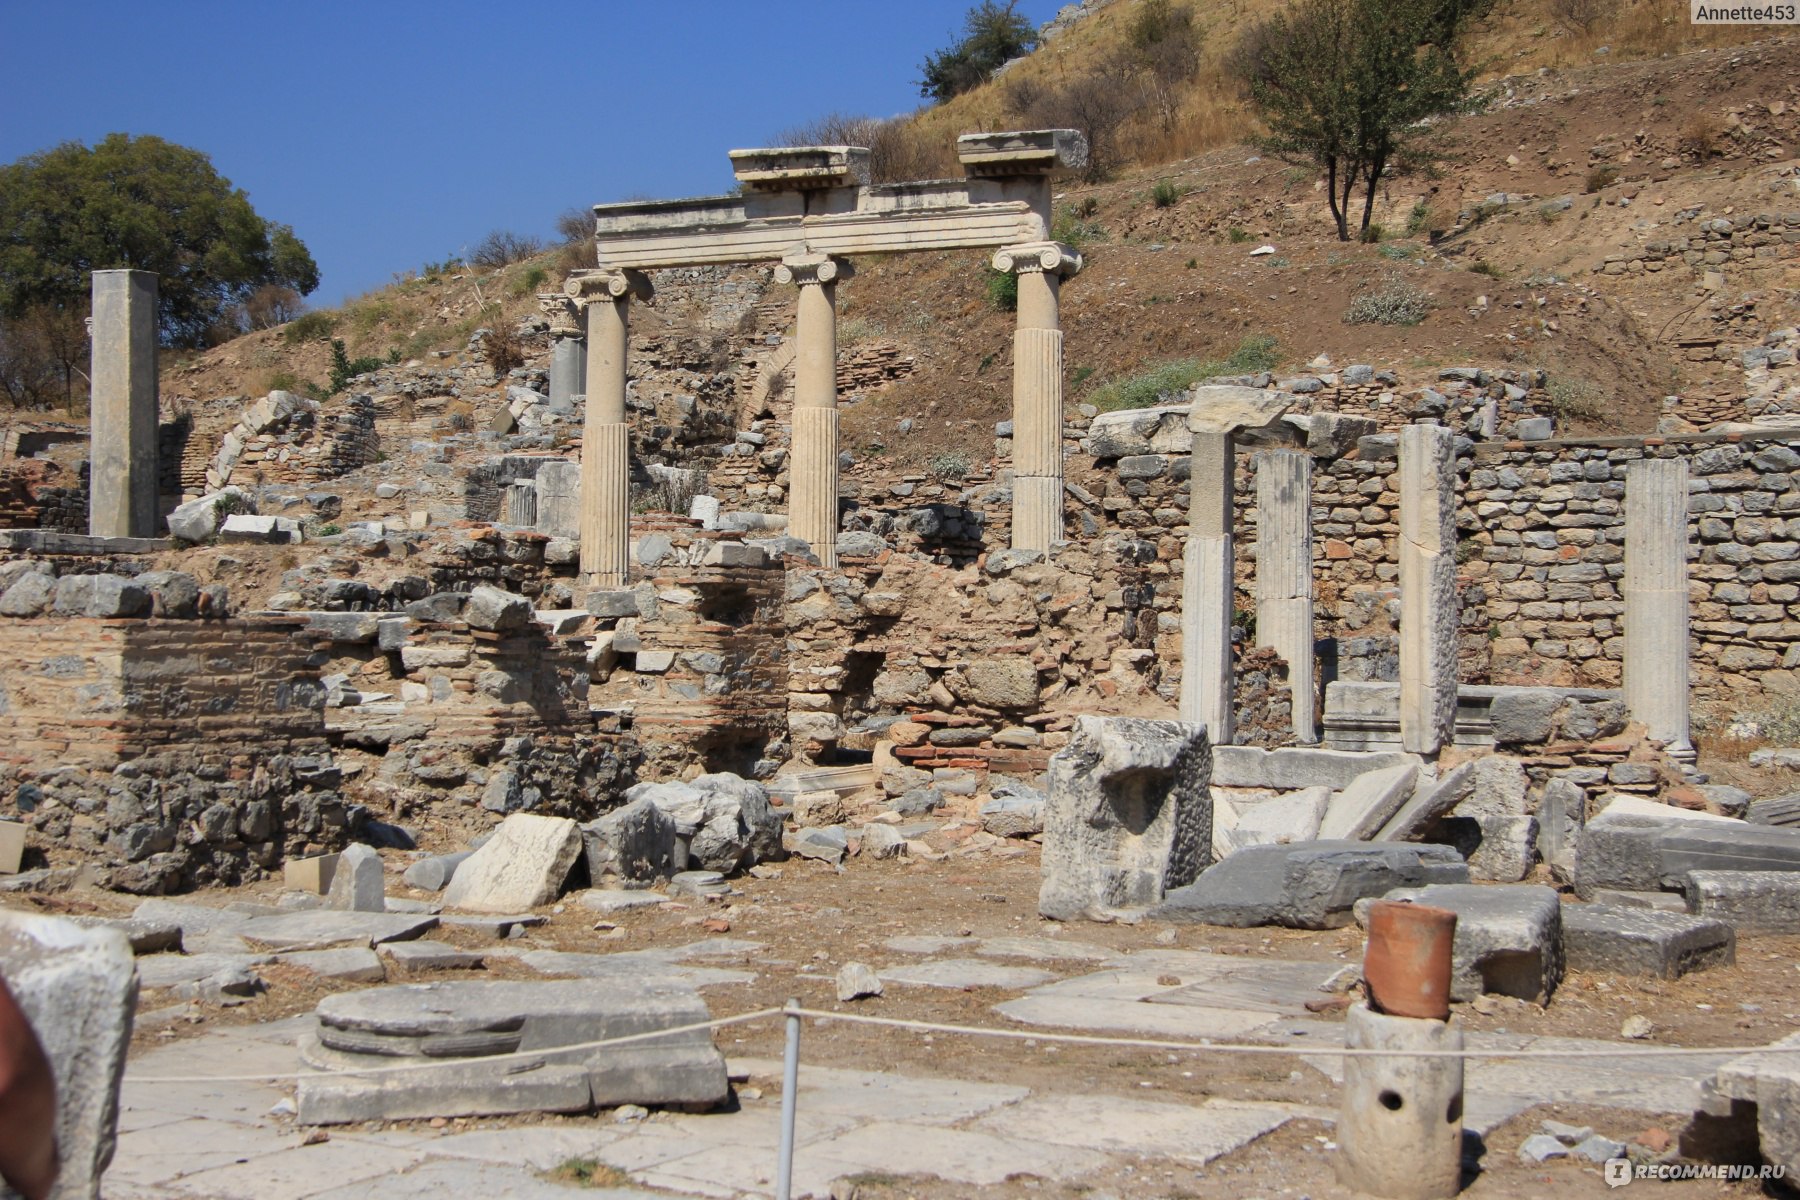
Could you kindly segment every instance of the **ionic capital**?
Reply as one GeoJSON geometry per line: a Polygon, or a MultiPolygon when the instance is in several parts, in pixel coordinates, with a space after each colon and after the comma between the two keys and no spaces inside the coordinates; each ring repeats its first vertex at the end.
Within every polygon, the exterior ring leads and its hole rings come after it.
{"type": "Polygon", "coordinates": [[[853,274],[853,268],[848,260],[827,255],[806,253],[790,255],[782,259],[775,271],[775,282],[800,286],[819,285],[838,282],[850,278],[853,274]]]}
{"type": "Polygon", "coordinates": [[[1075,275],[1083,265],[1081,255],[1071,246],[1062,243],[1046,241],[1002,247],[993,254],[992,265],[996,271],[1011,273],[1052,273],[1065,277],[1075,275]]]}
{"type": "Polygon", "coordinates": [[[639,271],[601,268],[574,272],[565,279],[564,293],[577,305],[631,298],[648,301],[654,293],[646,276],[639,271]]]}
{"type": "Polygon", "coordinates": [[[554,338],[579,337],[583,332],[580,317],[580,309],[576,302],[568,296],[560,293],[537,293],[536,299],[540,309],[549,320],[549,334],[554,338]]]}

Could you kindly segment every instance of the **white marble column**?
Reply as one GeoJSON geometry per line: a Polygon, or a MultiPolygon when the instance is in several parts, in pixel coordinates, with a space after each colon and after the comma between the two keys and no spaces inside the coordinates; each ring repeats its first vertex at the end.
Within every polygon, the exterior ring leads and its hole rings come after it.
{"type": "Polygon", "coordinates": [[[798,285],[788,533],[808,544],[826,569],[837,567],[838,494],[839,490],[838,437],[839,416],[836,405],[836,336],[835,289],[837,281],[849,276],[849,263],[824,255],[806,254],[785,258],[775,273],[778,282],[798,285]]]}
{"type": "Polygon", "coordinates": [[[1195,431],[1193,437],[1191,472],[1190,533],[1184,560],[1182,616],[1183,653],[1180,719],[1205,724],[1211,745],[1231,745],[1234,726],[1234,693],[1231,623],[1234,596],[1232,527],[1235,449],[1232,433],[1195,431]]]}
{"type": "Polygon", "coordinates": [[[90,422],[91,426],[89,534],[100,537],[154,537],[158,521],[158,406],[157,339],[158,276],[154,272],[118,269],[92,272],[90,422]]]}
{"type": "Polygon", "coordinates": [[[1688,466],[1684,459],[1639,460],[1627,466],[1624,577],[1624,693],[1632,718],[1644,724],[1649,736],[1664,742],[1672,755],[1692,756],[1689,722],[1688,466]]]}
{"type": "Polygon", "coordinates": [[[1257,607],[1256,644],[1273,648],[1286,660],[1291,693],[1292,727],[1297,740],[1306,745],[1317,741],[1314,675],[1313,582],[1311,522],[1312,459],[1305,451],[1282,450],[1260,453],[1256,458],[1258,520],[1255,583],[1257,607]]]}
{"type": "Polygon", "coordinates": [[[1401,609],[1400,648],[1400,723],[1403,750],[1432,756],[1452,740],[1457,699],[1456,657],[1459,616],[1455,577],[1455,502],[1457,479],[1453,433],[1441,426],[1410,424],[1401,431],[1399,446],[1400,501],[1399,578],[1401,609]]]}
{"type": "Polygon", "coordinates": [[[649,282],[638,272],[601,270],[573,273],[565,283],[566,294],[585,308],[588,348],[586,402],[581,469],[580,569],[588,585],[600,588],[624,587],[629,569],[629,426],[626,420],[628,308],[632,296],[649,299],[649,282]]]}
{"type": "Polygon", "coordinates": [[[1060,327],[1059,294],[1061,278],[1075,274],[1081,267],[1081,257],[1070,247],[1049,241],[1001,248],[992,258],[993,269],[1017,275],[1017,323],[1014,336],[1012,548],[1047,551],[1063,536],[1063,337],[1060,327]]]}

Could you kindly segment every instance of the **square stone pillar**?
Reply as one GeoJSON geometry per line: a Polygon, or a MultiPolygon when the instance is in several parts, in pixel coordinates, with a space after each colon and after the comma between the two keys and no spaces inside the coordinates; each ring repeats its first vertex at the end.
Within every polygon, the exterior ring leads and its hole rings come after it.
{"type": "Polygon", "coordinates": [[[1682,458],[1637,460],[1627,467],[1624,575],[1624,695],[1633,719],[1643,723],[1650,737],[1663,741],[1672,755],[1692,756],[1689,722],[1688,464],[1682,458]]]}
{"type": "Polygon", "coordinates": [[[1256,570],[1257,644],[1275,649],[1286,660],[1291,693],[1292,727],[1297,741],[1308,745],[1317,741],[1314,677],[1313,582],[1311,525],[1312,459],[1305,451],[1280,450],[1262,453],[1256,459],[1258,521],[1256,570]]]}
{"type": "Polygon", "coordinates": [[[839,415],[836,405],[836,338],[835,287],[838,280],[849,277],[849,263],[824,255],[806,254],[785,258],[776,271],[776,281],[798,285],[788,534],[807,542],[827,570],[837,567],[836,537],[839,519],[839,415]]]}
{"type": "Polygon", "coordinates": [[[993,269],[1017,275],[1017,327],[1014,335],[1012,548],[1047,552],[1063,535],[1063,364],[1059,309],[1060,279],[1080,270],[1081,257],[1070,247],[1049,241],[1002,248],[992,258],[993,269]]]}
{"type": "Polygon", "coordinates": [[[157,274],[135,270],[97,270],[92,273],[92,314],[90,488],[89,534],[100,537],[154,537],[157,531],[158,483],[157,274]]]}
{"type": "Polygon", "coordinates": [[[1455,554],[1456,533],[1454,516],[1457,479],[1453,433],[1441,426],[1410,424],[1401,431],[1399,446],[1400,501],[1399,578],[1401,609],[1400,646],[1400,719],[1402,746],[1408,752],[1432,755],[1451,742],[1457,698],[1456,656],[1459,619],[1455,554]]]}
{"type": "Polygon", "coordinates": [[[629,303],[633,296],[647,300],[651,294],[647,280],[639,272],[603,269],[572,274],[565,282],[565,294],[585,308],[588,350],[586,400],[580,485],[580,569],[588,585],[604,589],[624,587],[629,569],[629,427],[626,416],[629,303]]]}
{"type": "Polygon", "coordinates": [[[1213,745],[1231,745],[1234,723],[1234,692],[1231,623],[1234,597],[1232,524],[1235,446],[1230,432],[1194,432],[1191,471],[1190,534],[1184,557],[1182,619],[1183,653],[1180,717],[1183,721],[1203,724],[1213,745]]]}

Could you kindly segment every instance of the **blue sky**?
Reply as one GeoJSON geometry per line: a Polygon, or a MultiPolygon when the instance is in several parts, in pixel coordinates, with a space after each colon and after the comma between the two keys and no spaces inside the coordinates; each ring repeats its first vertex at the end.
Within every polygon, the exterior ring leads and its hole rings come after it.
{"type": "MultiPolygon", "coordinates": [[[[323,308],[387,282],[395,273],[462,252],[495,227],[549,236],[557,214],[571,207],[636,196],[673,196],[729,190],[728,148],[766,144],[777,132],[833,110],[889,116],[918,107],[918,64],[953,39],[972,0],[782,0],[668,3],[507,3],[305,0],[300,3],[0,0],[0,163],[70,140],[91,144],[112,131],[152,134],[204,151],[265,218],[291,224],[319,261],[323,282],[310,301],[323,308]]],[[[1052,17],[1062,0],[1021,0],[1017,10],[1037,25],[1052,17]]]]}

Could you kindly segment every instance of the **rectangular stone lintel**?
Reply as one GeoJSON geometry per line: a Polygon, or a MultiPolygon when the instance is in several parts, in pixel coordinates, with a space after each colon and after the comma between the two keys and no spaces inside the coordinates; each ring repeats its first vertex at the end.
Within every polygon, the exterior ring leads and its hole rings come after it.
{"type": "Polygon", "coordinates": [[[870,150],[863,147],[836,145],[742,149],[729,151],[734,175],[740,182],[760,191],[784,191],[864,185],[870,182],[870,150]]]}
{"type": "Polygon", "coordinates": [[[957,141],[958,157],[970,177],[1006,177],[1048,173],[1058,168],[1080,168],[1088,163],[1088,147],[1086,139],[1079,131],[1072,128],[964,134],[957,141]]]}

